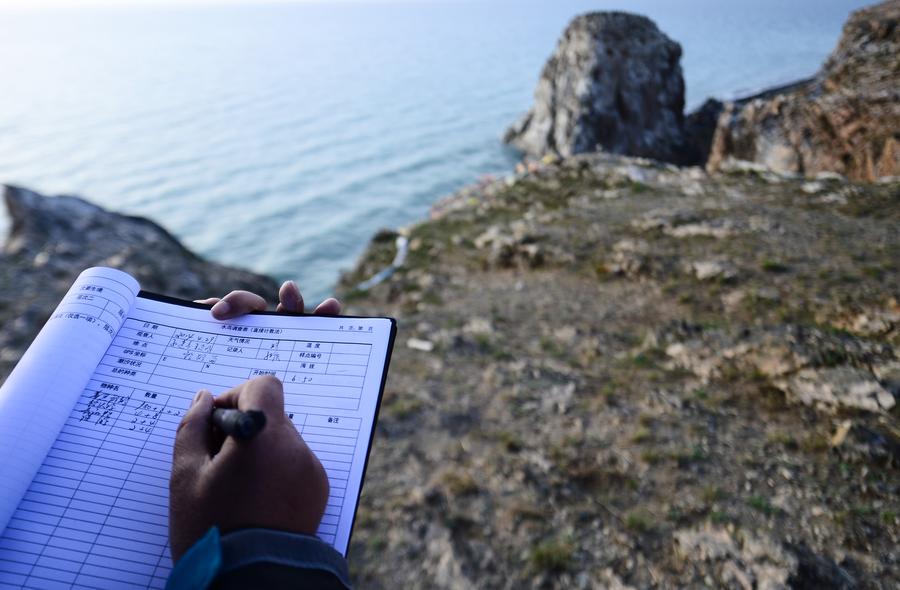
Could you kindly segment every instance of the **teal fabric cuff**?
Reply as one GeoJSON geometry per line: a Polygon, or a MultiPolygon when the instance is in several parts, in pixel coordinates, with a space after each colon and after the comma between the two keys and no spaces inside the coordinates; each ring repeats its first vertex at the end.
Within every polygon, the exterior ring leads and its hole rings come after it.
{"type": "Polygon", "coordinates": [[[221,537],[222,564],[220,574],[224,575],[231,571],[260,563],[276,564],[301,570],[317,570],[330,573],[346,588],[351,588],[349,572],[346,560],[337,550],[315,536],[263,528],[250,528],[229,532],[221,537]]]}
{"type": "Polygon", "coordinates": [[[219,531],[217,527],[211,527],[204,536],[195,543],[177,562],[169,575],[165,588],[167,590],[199,590],[207,588],[213,581],[219,573],[222,567],[222,551],[219,531]]]}

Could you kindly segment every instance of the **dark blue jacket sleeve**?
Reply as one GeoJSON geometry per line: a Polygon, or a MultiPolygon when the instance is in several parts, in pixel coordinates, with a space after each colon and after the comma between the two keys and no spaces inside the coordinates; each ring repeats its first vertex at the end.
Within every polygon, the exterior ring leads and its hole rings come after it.
{"type": "Polygon", "coordinates": [[[350,586],[346,561],[337,551],[314,536],[304,535],[268,529],[245,529],[220,535],[218,529],[213,527],[185,553],[172,570],[166,586],[166,590],[206,589],[213,590],[226,590],[264,587],[268,590],[295,589],[348,590],[350,586]]]}

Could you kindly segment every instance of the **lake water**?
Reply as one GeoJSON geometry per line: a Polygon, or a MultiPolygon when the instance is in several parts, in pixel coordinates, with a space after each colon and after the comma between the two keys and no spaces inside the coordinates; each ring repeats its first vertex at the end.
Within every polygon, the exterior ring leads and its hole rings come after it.
{"type": "Polygon", "coordinates": [[[646,14],[682,46],[689,109],[709,96],[732,97],[813,74],[834,46],[848,13],[867,3],[845,0],[596,0],[290,4],[161,8],[100,8],[21,12],[0,11],[0,183],[17,183],[49,194],[79,194],[109,209],[152,217],[205,257],[298,281],[309,299],[327,296],[341,271],[350,268],[378,227],[400,227],[423,218],[433,201],[484,175],[510,172],[517,157],[500,144],[503,130],[529,108],[540,69],[570,18],[587,10],[620,9],[646,14]]]}

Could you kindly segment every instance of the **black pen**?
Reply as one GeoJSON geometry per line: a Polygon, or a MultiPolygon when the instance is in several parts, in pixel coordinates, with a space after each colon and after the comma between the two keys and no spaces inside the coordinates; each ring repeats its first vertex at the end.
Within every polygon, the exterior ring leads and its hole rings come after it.
{"type": "Polygon", "coordinates": [[[258,410],[241,411],[236,409],[224,408],[215,408],[212,414],[212,422],[217,427],[227,436],[231,436],[236,439],[241,440],[246,440],[255,436],[258,432],[262,430],[266,423],[266,416],[262,411],[258,410]]]}

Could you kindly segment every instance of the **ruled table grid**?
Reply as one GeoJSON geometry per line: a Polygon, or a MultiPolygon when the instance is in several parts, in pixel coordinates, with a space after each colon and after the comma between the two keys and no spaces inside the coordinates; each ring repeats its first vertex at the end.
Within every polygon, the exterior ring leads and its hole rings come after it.
{"type": "Polygon", "coordinates": [[[233,387],[249,379],[266,374],[277,376],[284,384],[286,395],[298,396],[296,404],[324,409],[358,410],[371,351],[371,345],[320,341],[302,341],[188,330],[129,318],[113,340],[109,352],[98,367],[97,374],[183,389],[185,384],[215,389],[233,387]]]}
{"type": "Polygon", "coordinates": [[[362,420],[341,414],[358,409],[372,345],[277,338],[275,334],[250,335],[193,331],[131,318],[125,320],[0,539],[0,580],[25,588],[163,588],[171,567],[167,544],[168,483],[174,434],[197,389],[203,387],[220,392],[259,375],[274,374],[285,384],[286,412],[327,472],[331,491],[317,536],[330,543],[335,541],[362,420]]]}
{"type": "Polygon", "coordinates": [[[158,565],[166,553],[167,533],[168,480],[171,458],[171,439],[187,405],[179,398],[104,382],[92,382],[79,401],[0,541],[0,569],[22,575],[22,587],[145,588],[163,586],[169,569],[158,565]],[[6,554],[12,550],[17,551],[12,560],[6,554]]]}

